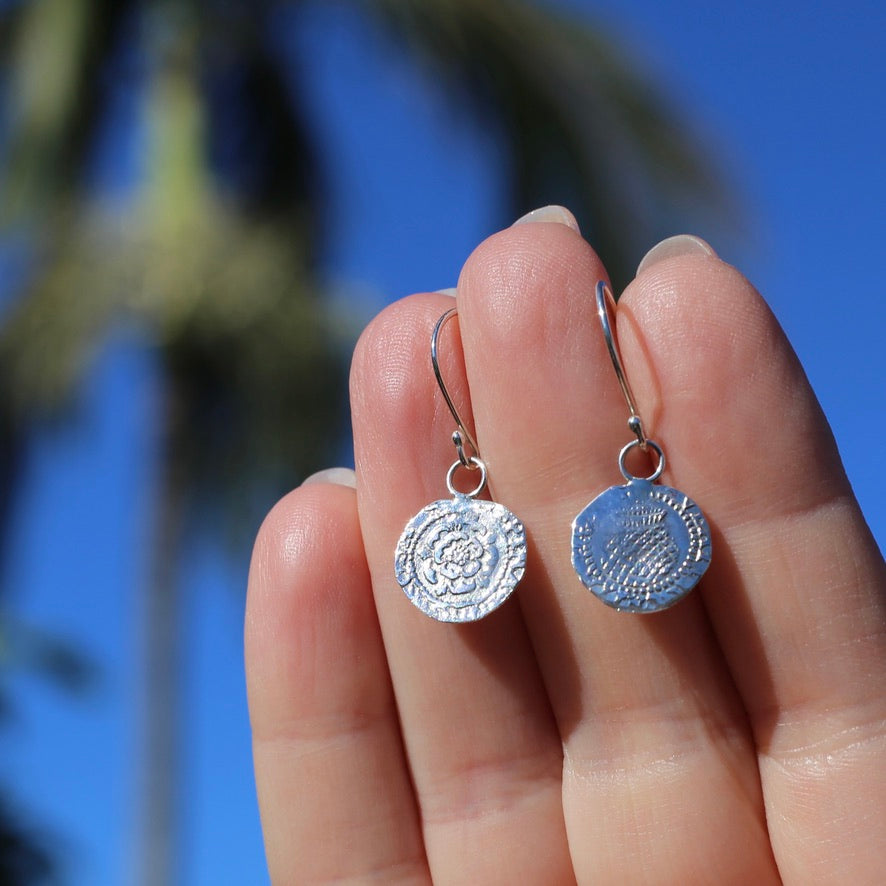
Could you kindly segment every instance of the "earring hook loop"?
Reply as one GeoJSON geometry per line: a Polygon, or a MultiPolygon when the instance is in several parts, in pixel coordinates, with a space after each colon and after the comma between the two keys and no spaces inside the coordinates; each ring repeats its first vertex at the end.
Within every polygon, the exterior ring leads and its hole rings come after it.
{"type": "Polygon", "coordinates": [[[646,451],[649,443],[629,384],[625,375],[618,345],[613,329],[613,324],[611,318],[615,310],[615,300],[611,290],[607,283],[601,279],[596,286],[596,301],[597,311],[611,360],[620,386],[631,414],[628,420],[628,426],[636,436],[641,448],[646,451]]]}
{"type": "Polygon", "coordinates": [[[470,470],[477,470],[480,457],[478,445],[462,421],[444,382],[438,362],[438,345],[440,333],[446,322],[457,315],[457,308],[453,307],[449,309],[439,318],[434,327],[431,338],[431,360],[435,377],[445,401],[457,425],[457,429],[452,437],[461,465],[470,470]],[[464,445],[465,439],[473,451],[470,456],[465,453],[464,445]]]}

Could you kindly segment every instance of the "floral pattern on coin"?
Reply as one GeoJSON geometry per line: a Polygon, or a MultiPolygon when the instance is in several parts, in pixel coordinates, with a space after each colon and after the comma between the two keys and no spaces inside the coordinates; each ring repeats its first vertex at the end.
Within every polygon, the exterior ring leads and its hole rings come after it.
{"type": "Polygon", "coordinates": [[[519,519],[502,505],[457,494],[453,499],[436,501],[424,508],[407,525],[398,543],[395,556],[395,574],[408,598],[421,610],[438,621],[465,622],[482,618],[504,602],[521,578],[525,569],[526,551],[525,529],[519,519]]]}
{"type": "Polygon", "coordinates": [[[572,560],[580,579],[602,602],[620,611],[656,612],[674,605],[692,589],[707,569],[711,556],[710,532],[705,518],[698,506],[687,496],[672,488],[636,478],[624,486],[611,487],[595,499],[574,519],[572,539],[572,560]]]}

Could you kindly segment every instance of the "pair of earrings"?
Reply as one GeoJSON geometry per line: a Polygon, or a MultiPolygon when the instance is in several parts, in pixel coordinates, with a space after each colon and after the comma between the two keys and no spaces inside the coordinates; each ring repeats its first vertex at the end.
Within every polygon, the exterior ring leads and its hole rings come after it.
{"type": "MultiPolygon", "coordinates": [[[[665,468],[663,448],[647,437],[624,372],[610,317],[615,302],[607,284],[601,280],[596,287],[597,311],[614,369],[631,414],[627,424],[637,437],[621,449],[617,464],[627,484],[608,488],[585,507],[572,522],[572,564],[581,582],[602,602],[619,611],[650,613],[669,608],[689,593],[706,571],[712,554],[708,523],[698,506],[685,494],[656,482],[665,468]],[[648,477],[636,477],[625,467],[626,456],[636,447],[656,453],[657,465],[648,477]]],[[[395,552],[395,575],[410,601],[428,615],[444,622],[467,622],[482,618],[505,601],[525,573],[527,536],[519,518],[501,504],[477,499],[487,483],[487,470],[474,439],[463,424],[442,379],[437,356],[440,330],[457,311],[454,307],[439,317],[431,337],[431,361],[437,382],[457,425],[453,440],[458,457],[446,474],[446,484],[452,498],[433,502],[408,521],[395,552]],[[479,473],[479,480],[469,493],[458,492],[452,481],[458,469],[479,473]]]]}

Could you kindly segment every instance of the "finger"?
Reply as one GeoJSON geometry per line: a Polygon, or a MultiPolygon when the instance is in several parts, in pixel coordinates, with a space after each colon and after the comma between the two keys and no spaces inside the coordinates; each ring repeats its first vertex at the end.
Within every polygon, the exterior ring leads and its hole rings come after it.
{"type": "Polygon", "coordinates": [[[513,228],[490,239],[469,258],[458,287],[465,355],[480,446],[486,454],[496,496],[523,515],[532,538],[533,571],[519,597],[566,748],[563,800],[573,861],[579,882],[625,882],[648,876],[664,882],[697,882],[702,876],[723,881],[765,883],[773,874],[753,749],[741,709],[698,599],[691,597],[670,611],[647,617],[614,612],[594,599],[581,585],[570,563],[571,521],[586,504],[618,479],[617,454],[627,440],[626,413],[595,313],[594,286],[606,274],[597,256],[575,233],[562,225],[532,224],[513,228]]]}
{"type": "Polygon", "coordinates": [[[301,487],[282,500],[265,520],[257,539],[250,573],[245,634],[247,675],[256,779],[268,864],[273,882],[281,884],[375,879],[388,883],[429,881],[414,798],[400,740],[396,710],[375,613],[357,518],[355,491],[336,484],[318,483],[301,487]]]}
{"type": "Polygon", "coordinates": [[[645,269],[628,289],[618,308],[621,342],[638,394],[657,434],[665,441],[680,483],[699,492],[711,523],[717,528],[716,551],[704,592],[704,602],[750,716],[758,749],[769,824],[780,871],[787,882],[873,882],[880,877],[886,815],[886,603],[883,561],[854,501],[829,429],[799,364],[775,319],[747,280],[714,257],[684,256],[663,261],[645,269]]]}
{"type": "MultiPolygon", "coordinates": [[[[436,622],[412,605],[394,578],[394,550],[407,521],[432,501],[447,497],[444,475],[457,456],[450,439],[454,423],[435,384],[430,362],[430,334],[435,322],[454,301],[441,295],[422,295],[403,300],[381,313],[360,339],[352,370],[352,408],[361,523],[404,738],[422,818],[425,847],[435,883],[568,883],[572,877],[560,801],[561,745],[517,607],[510,601],[477,623],[459,625],[436,622]]],[[[470,413],[461,360],[456,322],[440,338],[441,368],[454,399],[468,417],[470,413]]]]}

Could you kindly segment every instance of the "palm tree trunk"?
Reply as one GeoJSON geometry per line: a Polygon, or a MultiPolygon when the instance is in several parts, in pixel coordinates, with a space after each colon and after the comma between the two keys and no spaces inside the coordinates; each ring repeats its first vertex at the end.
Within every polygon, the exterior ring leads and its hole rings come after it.
{"type": "Polygon", "coordinates": [[[184,484],[182,460],[178,449],[180,412],[173,387],[167,382],[164,422],[159,449],[159,497],[154,507],[154,525],[150,556],[150,580],[146,590],[142,645],[144,660],[143,750],[139,857],[137,861],[137,882],[142,886],[170,886],[177,878],[178,845],[177,790],[180,780],[180,743],[181,605],[178,582],[184,520],[184,484]]]}

